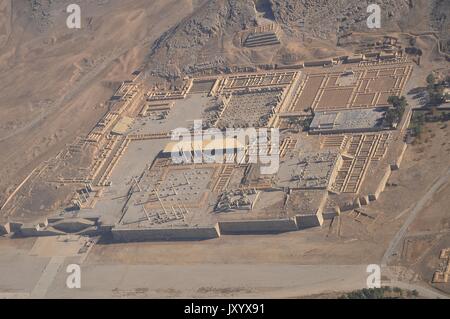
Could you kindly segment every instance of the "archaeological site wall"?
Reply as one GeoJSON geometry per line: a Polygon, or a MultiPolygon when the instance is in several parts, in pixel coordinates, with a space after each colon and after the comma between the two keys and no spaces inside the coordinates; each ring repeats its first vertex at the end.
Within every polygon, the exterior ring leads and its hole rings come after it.
{"type": "Polygon", "coordinates": [[[119,242],[129,242],[152,241],[161,241],[194,240],[203,240],[217,238],[220,236],[220,232],[217,224],[212,226],[189,228],[191,227],[179,228],[123,228],[117,227],[112,229],[111,231],[114,241],[119,242]]]}
{"type": "Polygon", "coordinates": [[[280,233],[285,232],[294,231],[298,230],[296,220],[292,218],[293,219],[284,219],[262,220],[256,220],[234,221],[227,221],[219,222],[220,230],[222,234],[255,234],[276,233],[280,233]]]}

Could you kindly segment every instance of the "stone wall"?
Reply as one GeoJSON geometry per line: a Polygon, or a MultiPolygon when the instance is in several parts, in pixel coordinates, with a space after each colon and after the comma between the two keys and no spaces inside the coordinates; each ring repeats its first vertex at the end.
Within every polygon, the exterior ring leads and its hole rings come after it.
{"type": "Polygon", "coordinates": [[[298,229],[303,229],[322,226],[323,222],[323,216],[321,212],[320,213],[314,214],[296,215],[296,220],[298,227],[298,229]]]}
{"type": "Polygon", "coordinates": [[[220,230],[222,234],[255,234],[276,233],[280,233],[285,232],[294,231],[298,230],[296,220],[292,218],[292,219],[261,220],[230,221],[224,221],[219,223],[220,230]]]}
{"type": "Polygon", "coordinates": [[[165,241],[188,240],[203,240],[217,238],[220,236],[220,232],[217,224],[213,226],[190,228],[124,228],[116,227],[111,230],[114,242],[128,242],[151,241],[165,241]]]}

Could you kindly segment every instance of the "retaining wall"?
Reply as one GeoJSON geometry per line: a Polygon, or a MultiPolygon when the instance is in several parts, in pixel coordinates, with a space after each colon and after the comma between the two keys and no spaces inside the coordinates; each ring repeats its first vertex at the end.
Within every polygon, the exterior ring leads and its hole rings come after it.
{"type": "Polygon", "coordinates": [[[114,241],[121,242],[157,241],[195,240],[201,240],[217,238],[221,235],[217,224],[214,226],[192,228],[136,228],[132,229],[126,228],[113,228],[111,231],[114,241]]]}
{"type": "Polygon", "coordinates": [[[298,229],[296,221],[293,217],[292,219],[262,220],[256,220],[234,221],[223,221],[219,222],[220,232],[223,234],[257,234],[276,233],[280,233],[299,230],[298,229]]]}
{"type": "Polygon", "coordinates": [[[14,233],[19,232],[21,228],[23,225],[23,223],[17,222],[7,222],[4,227],[7,233],[14,233]]]}
{"type": "Polygon", "coordinates": [[[0,224],[0,236],[6,235],[8,233],[4,225],[0,224]]]}
{"type": "Polygon", "coordinates": [[[322,213],[319,213],[315,214],[297,215],[295,216],[299,231],[301,229],[303,229],[315,227],[320,227],[323,223],[323,217],[322,213]]]}
{"type": "MultiPolygon", "coordinates": [[[[339,208],[341,212],[350,211],[356,209],[361,208],[361,205],[360,198],[355,198],[354,200],[347,202],[344,203],[339,206],[339,208]]],[[[370,199],[370,194],[369,197],[370,199]]]]}
{"type": "Polygon", "coordinates": [[[394,164],[391,164],[391,169],[394,170],[398,170],[400,167],[402,161],[407,149],[408,146],[405,142],[404,144],[401,151],[394,164]]]}
{"type": "Polygon", "coordinates": [[[337,209],[329,210],[324,211],[322,214],[324,220],[330,220],[340,215],[340,210],[338,207],[337,209]]]}
{"type": "Polygon", "coordinates": [[[386,186],[388,180],[391,175],[392,172],[391,167],[388,166],[386,169],[382,179],[381,180],[377,188],[373,194],[369,194],[369,199],[370,201],[374,201],[377,200],[380,195],[384,190],[386,186]]]}
{"type": "Polygon", "coordinates": [[[369,195],[362,195],[364,196],[360,196],[359,200],[360,200],[361,205],[365,206],[370,204],[370,202],[369,195]]]}

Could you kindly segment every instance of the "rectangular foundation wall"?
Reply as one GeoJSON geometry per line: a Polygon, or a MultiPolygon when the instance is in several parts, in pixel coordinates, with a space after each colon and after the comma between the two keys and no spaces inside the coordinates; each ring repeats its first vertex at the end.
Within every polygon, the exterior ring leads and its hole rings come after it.
{"type": "Polygon", "coordinates": [[[295,219],[281,219],[279,220],[266,220],[244,221],[233,221],[219,222],[220,230],[222,234],[255,234],[276,233],[280,233],[299,230],[298,229],[295,219]]]}
{"type": "Polygon", "coordinates": [[[111,232],[113,236],[113,240],[117,242],[129,242],[152,241],[162,241],[203,240],[217,238],[221,235],[217,225],[209,227],[189,228],[178,228],[144,229],[127,229],[113,228],[111,232]]]}

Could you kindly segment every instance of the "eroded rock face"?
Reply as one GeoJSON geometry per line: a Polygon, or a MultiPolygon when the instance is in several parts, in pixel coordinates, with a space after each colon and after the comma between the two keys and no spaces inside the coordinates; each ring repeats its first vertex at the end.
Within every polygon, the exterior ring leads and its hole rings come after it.
{"type": "MultiPolygon", "coordinates": [[[[298,34],[304,32],[313,37],[325,38],[352,30],[360,30],[365,27],[367,16],[368,18],[367,6],[375,1],[367,0],[342,0],[338,1],[316,0],[301,0],[297,1],[283,0],[271,0],[274,18],[284,29],[289,34],[298,34]]],[[[399,17],[403,15],[410,9],[406,3],[402,1],[383,0],[375,2],[381,7],[382,20],[385,26],[395,24],[399,17]]]]}
{"type": "Polygon", "coordinates": [[[172,78],[181,76],[182,73],[186,73],[195,70],[197,65],[208,63],[214,66],[219,66],[225,62],[218,51],[216,56],[210,56],[205,59],[203,50],[208,47],[216,48],[220,46],[220,41],[249,26],[255,24],[256,13],[253,1],[249,0],[211,0],[196,10],[193,15],[162,35],[154,44],[151,52],[149,69],[151,69],[151,73],[160,76],[172,78]]]}
{"type": "Polygon", "coordinates": [[[55,1],[51,0],[28,0],[32,10],[32,17],[39,31],[44,31],[52,25],[52,17],[51,12],[52,8],[55,4],[55,1]]]}
{"type": "MultiPolygon", "coordinates": [[[[272,50],[274,54],[268,57],[266,52],[256,51],[266,58],[272,59],[272,63],[281,63],[292,43],[299,42],[305,51],[314,50],[300,41],[307,39],[318,39],[335,46],[338,38],[353,32],[363,32],[368,29],[366,21],[370,14],[367,10],[368,5],[374,2],[370,0],[338,0],[334,1],[324,0],[209,0],[195,10],[192,16],[186,19],[167,32],[155,42],[149,57],[148,72],[154,75],[172,79],[197,72],[208,68],[226,69],[230,65],[241,63],[252,64],[256,52],[237,45],[239,33],[262,23],[274,22],[282,28],[285,38],[283,45],[272,50]]],[[[381,8],[382,29],[391,31],[409,32],[416,29],[439,29],[445,42],[448,36],[448,1],[434,0],[413,0],[407,1],[381,0],[376,2],[381,8]],[[419,15],[424,26],[416,23],[419,15]]],[[[310,55],[315,56],[315,52],[310,51],[310,55]]]]}
{"type": "Polygon", "coordinates": [[[449,1],[442,0],[438,0],[433,2],[431,15],[432,15],[431,23],[431,27],[436,30],[440,33],[441,39],[442,50],[448,53],[450,53],[450,3],[449,1]]]}

